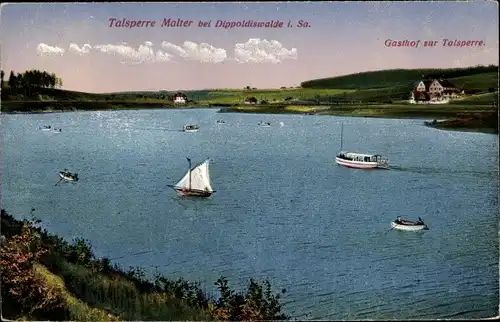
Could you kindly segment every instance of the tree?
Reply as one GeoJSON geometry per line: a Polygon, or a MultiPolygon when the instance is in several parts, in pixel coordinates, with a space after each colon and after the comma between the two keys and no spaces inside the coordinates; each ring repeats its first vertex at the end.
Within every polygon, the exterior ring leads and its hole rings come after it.
{"type": "Polygon", "coordinates": [[[10,74],[8,82],[9,87],[12,88],[16,88],[17,86],[17,79],[13,71],[11,71],[10,74]]]}
{"type": "Polygon", "coordinates": [[[11,71],[8,82],[10,87],[14,89],[20,89],[20,94],[29,95],[36,94],[39,89],[44,88],[49,88],[62,87],[63,83],[61,78],[60,78],[54,73],[49,74],[48,72],[39,70],[32,69],[16,75],[11,71]]]}
{"type": "Polygon", "coordinates": [[[0,88],[2,88],[3,90],[4,78],[5,74],[3,70],[1,70],[0,73],[1,81],[0,88]]]}

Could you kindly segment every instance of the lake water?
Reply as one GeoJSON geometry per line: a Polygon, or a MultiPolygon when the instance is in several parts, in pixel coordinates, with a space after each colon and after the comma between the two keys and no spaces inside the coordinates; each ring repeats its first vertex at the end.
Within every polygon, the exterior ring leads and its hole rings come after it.
{"type": "Polygon", "coordinates": [[[215,110],[148,110],[19,115],[2,115],[2,146],[1,179],[2,207],[18,218],[29,215],[31,208],[47,229],[68,239],[79,237],[89,239],[98,255],[109,257],[125,267],[133,265],[200,282],[211,291],[217,278],[223,273],[233,286],[245,285],[249,278],[269,279],[276,291],[286,288],[283,300],[285,313],[300,319],[395,319],[478,318],[495,316],[498,311],[498,136],[480,133],[445,131],[424,127],[421,120],[347,118],[326,116],[219,114],[215,110]],[[217,192],[209,199],[181,199],[165,185],[175,183],[187,170],[187,156],[197,163],[210,156],[212,185],[217,192]],[[333,159],[339,148],[341,121],[344,125],[343,149],[388,156],[391,170],[357,170],[337,166],[333,159]],[[391,221],[399,215],[409,219],[423,218],[431,229],[423,233],[388,231],[391,221]],[[79,183],[58,183],[58,171],[66,168],[79,174],[79,183]],[[201,131],[196,133],[175,132],[185,124],[200,124],[201,131]],[[39,126],[47,125],[63,128],[61,134],[39,131],[39,126]],[[257,126],[258,121],[271,121],[273,126],[266,128],[257,126]],[[216,124],[217,119],[224,119],[227,124],[216,124]]]}

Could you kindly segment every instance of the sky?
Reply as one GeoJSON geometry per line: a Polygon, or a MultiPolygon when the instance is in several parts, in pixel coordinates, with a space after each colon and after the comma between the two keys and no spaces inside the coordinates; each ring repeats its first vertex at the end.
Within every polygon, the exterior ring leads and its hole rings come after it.
{"type": "Polygon", "coordinates": [[[401,68],[450,68],[492,64],[499,65],[499,24],[498,3],[493,1],[449,2],[426,2],[389,2],[205,3],[25,3],[2,4],[0,13],[1,67],[8,77],[10,71],[21,72],[32,68],[55,73],[63,79],[63,89],[100,93],[120,91],[167,90],[189,90],[219,88],[241,88],[248,86],[259,88],[273,88],[297,86],[303,81],[374,70],[401,68]],[[229,22],[253,21],[258,22],[283,21],[282,28],[251,27],[216,28],[217,20],[229,22]],[[155,21],[155,27],[116,27],[116,23],[110,27],[110,18],[133,21],[155,21]],[[482,45],[457,47],[443,45],[443,39],[466,41],[471,40],[482,41],[482,45]],[[417,47],[387,47],[387,41],[420,41],[417,47]],[[194,22],[188,27],[161,26],[168,18],[194,22]],[[210,27],[198,27],[199,21],[211,21],[210,27]],[[434,47],[424,46],[424,41],[438,41],[434,47]],[[307,22],[308,26],[298,26],[299,21],[307,22]]]}

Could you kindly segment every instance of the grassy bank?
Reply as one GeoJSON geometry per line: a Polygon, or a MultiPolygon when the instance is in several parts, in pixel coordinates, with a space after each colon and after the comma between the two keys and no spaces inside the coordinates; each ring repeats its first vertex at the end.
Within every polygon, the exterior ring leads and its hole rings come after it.
{"type": "Polygon", "coordinates": [[[253,89],[249,90],[243,89],[228,89],[210,90],[204,98],[197,101],[203,104],[242,104],[247,97],[255,97],[259,102],[264,101],[275,104],[293,100],[315,100],[321,97],[343,95],[346,93],[353,92],[353,90],[335,89],[315,89],[293,88],[288,88],[284,89],[253,89]]]}
{"type": "Polygon", "coordinates": [[[450,119],[449,123],[442,123],[440,128],[453,129],[451,128],[468,129],[498,133],[498,110],[495,106],[481,105],[438,105],[430,106],[428,105],[390,104],[354,105],[323,106],[309,105],[245,105],[225,107],[220,110],[221,113],[245,113],[268,114],[303,114],[326,115],[353,117],[407,118],[438,119],[450,119]]]}
{"type": "Polygon", "coordinates": [[[425,122],[425,125],[431,127],[439,129],[448,130],[470,131],[479,132],[491,133],[498,134],[498,114],[492,113],[485,113],[481,114],[477,114],[450,119],[437,121],[436,120],[425,122]]]}
{"type": "Polygon", "coordinates": [[[131,109],[162,109],[204,107],[197,104],[192,104],[174,105],[164,101],[158,100],[131,100],[127,101],[9,101],[1,103],[1,113],[32,113],[55,112],[88,111],[118,110],[131,109]]]}
{"type": "Polygon", "coordinates": [[[225,113],[251,113],[274,114],[282,113],[291,114],[309,114],[332,115],[362,116],[413,117],[417,117],[426,118],[434,116],[438,118],[457,117],[477,113],[490,113],[495,112],[499,109],[493,106],[483,105],[424,105],[402,104],[360,104],[338,105],[292,105],[268,104],[266,105],[239,105],[221,108],[220,112],[225,113]]]}
{"type": "Polygon", "coordinates": [[[276,320],[289,319],[281,311],[278,294],[273,294],[269,282],[260,283],[250,280],[248,287],[244,292],[236,292],[230,289],[226,279],[222,277],[216,282],[219,290],[218,296],[211,296],[204,293],[198,284],[182,280],[172,280],[158,274],[154,280],[148,280],[142,270],[131,268],[127,270],[122,269],[105,258],[99,259],[92,252],[90,243],[82,239],[77,239],[70,243],[38,227],[39,221],[17,220],[1,209],[1,227],[2,239],[0,250],[0,264],[2,276],[2,316],[9,319],[44,320],[109,321],[124,320],[235,320],[239,321],[276,320]]]}

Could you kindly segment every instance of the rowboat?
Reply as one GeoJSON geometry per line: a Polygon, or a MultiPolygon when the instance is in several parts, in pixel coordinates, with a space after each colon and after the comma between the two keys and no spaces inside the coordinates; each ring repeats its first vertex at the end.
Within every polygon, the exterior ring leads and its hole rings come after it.
{"type": "Polygon", "coordinates": [[[271,125],[271,123],[269,122],[259,122],[258,125],[262,127],[270,127],[271,125]]]}
{"type": "Polygon", "coordinates": [[[198,125],[186,125],[183,127],[183,131],[186,132],[191,133],[198,132],[200,130],[200,126],[198,125]]]}
{"type": "Polygon", "coordinates": [[[397,219],[391,222],[391,229],[401,230],[408,231],[414,231],[429,230],[428,226],[424,223],[422,219],[419,217],[418,221],[414,221],[404,220],[399,217],[397,219]]]}
{"type": "Polygon", "coordinates": [[[209,197],[215,192],[211,186],[209,170],[209,158],[194,167],[191,167],[191,159],[187,158],[189,165],[187,173],[174,185],[167,185],[176,191],[179,196],[183,197],[187,196],[198,197],[209,197]]]}
{"type": "Polygon", "coordinates": [[[61,171],[60,170],[59,175],[61,179],[66,181],[75,182],[79,180],[78,175],[79,174],[74,174],[68,171],[61,171]]]}

